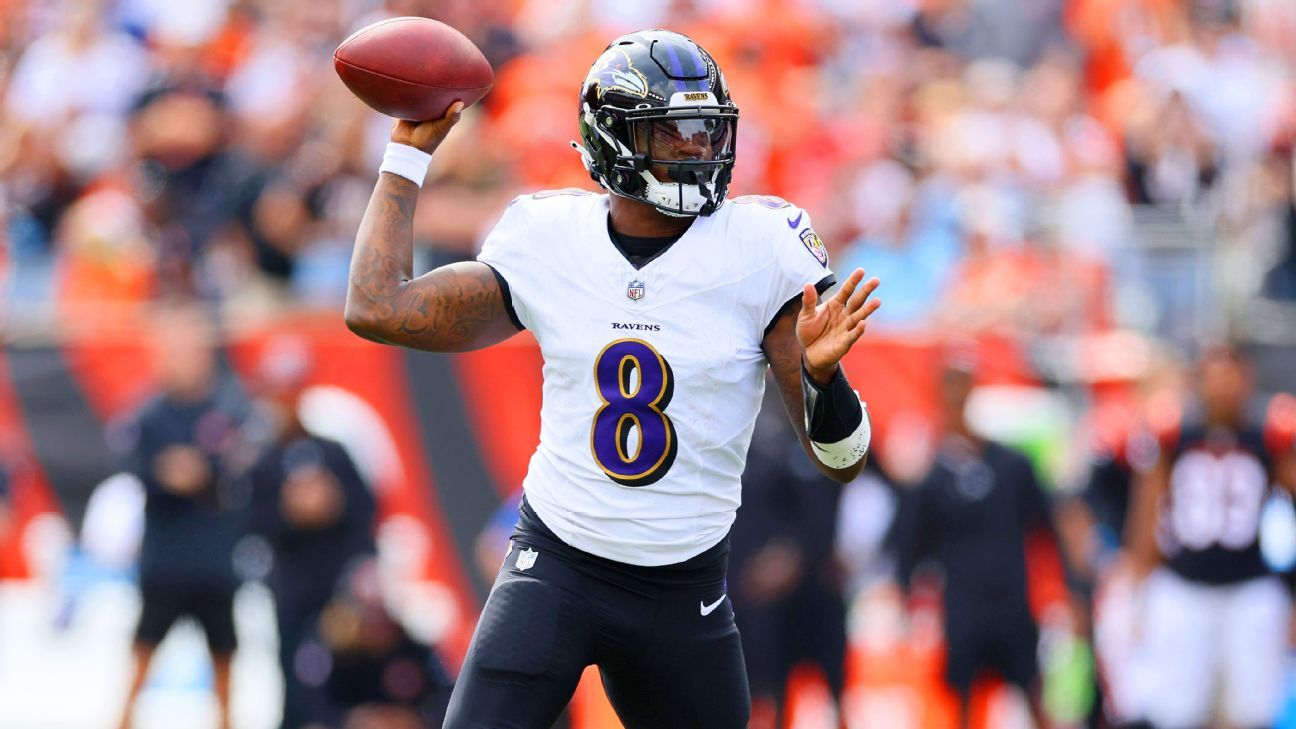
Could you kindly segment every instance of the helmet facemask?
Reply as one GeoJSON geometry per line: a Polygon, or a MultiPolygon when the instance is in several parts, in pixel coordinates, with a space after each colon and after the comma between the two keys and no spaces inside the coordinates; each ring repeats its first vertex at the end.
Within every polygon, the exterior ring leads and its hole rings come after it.
{"type": "Polygon", "coordinates": [[[669,215],[680,216],[710,215],[724,200],[735,160],[734,147],[738,114],[736,108],[715,105],[686,107],[652,107],[628,110],[606,105],[596,114],[587,110],[583,117],[582,131],[588,129],[599,137],[591,144],[586,133],[586,147],[594,147],[604,154],[609,172],[601,181],[614,193],[650,204],[669,215]]]}

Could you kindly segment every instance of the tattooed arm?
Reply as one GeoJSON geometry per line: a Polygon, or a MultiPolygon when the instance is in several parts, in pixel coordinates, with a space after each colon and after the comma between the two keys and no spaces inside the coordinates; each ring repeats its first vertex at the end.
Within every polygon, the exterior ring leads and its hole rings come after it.
{"type": "MultiPolygon", "coordinates": [[[[345,316],[347,327],[360,336],[373,341],[429,351],[452,352],[479,349],[501,341],[518,332],[509,317],[501,291],[490,267],[480,262],[464,262],[441,267],[417,278],[413,278],[413,214],[420,187],[399,175],[382,172],[358,231],[350,271],[345,316]]],[[[392,140],[432,152],[457,120],[460,106],[451,108],[442,119],[416,124],[400,121],[393,126],[392,140]]]]}

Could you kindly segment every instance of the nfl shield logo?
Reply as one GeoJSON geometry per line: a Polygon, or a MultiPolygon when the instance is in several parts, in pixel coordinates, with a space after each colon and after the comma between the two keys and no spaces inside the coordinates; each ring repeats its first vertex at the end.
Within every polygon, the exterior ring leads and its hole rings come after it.
{"type": "Polygon", "coordinates": [[[643,281],[635,280],[628,283],[627,293],[627,297],[633,301],[637,301],[643,298],[645,294],[645,285],[643,281]]]}
{"type": "Polygon", "coordinates": [[[516,561],[516,568],[520,571],[524,571],[530,569],[535,563],[539,553],[529,548],[518,551],[518,557],[516,561]]]}

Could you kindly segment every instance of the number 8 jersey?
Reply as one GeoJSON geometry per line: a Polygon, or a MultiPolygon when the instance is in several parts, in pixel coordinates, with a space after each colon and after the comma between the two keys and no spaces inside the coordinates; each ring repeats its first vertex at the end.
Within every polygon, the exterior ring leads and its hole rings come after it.
{"type": "Polygon", "coordinates": [[[684,561],[719,543],[729,531],[741,499],[740,478],[765,383],[762,340],[782,306],[812,282],[821,292],[833,283],[827,254],[804,211],[774,197],[738,198],[694,222],[678,241],[638,269],[613,244],[608,231],[608,197],[578,190],[540,192],[515,199],[485,241],[478,259],[492,267],[506,283],[506,297],[519,323],[536,335],[544,359],[540,441],[523,484],[528,501],[545,524],[566,543],[589,553],[628,564],[654,567],[684,561]]]}

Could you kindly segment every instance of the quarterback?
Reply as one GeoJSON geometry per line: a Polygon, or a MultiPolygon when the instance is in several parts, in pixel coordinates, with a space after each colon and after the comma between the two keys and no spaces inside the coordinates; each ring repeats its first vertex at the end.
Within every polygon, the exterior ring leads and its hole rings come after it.
{"type": "Polygon", "coordinates": [[[585,667],[597,664],[613,707],[629,729],[745,728],[751,704],[740,642],[726,594],[727,535],[740,503],[740,478],[769,366],[807,454],[823,472],[844,483],[861,471],[869,442],[869,416],[839,365],[880,303],[869,297],[879,284],[857,269],[823,302],[819,297],[836,282],[807,212],[775,197],[725,198],[734,162],[738,110],[714,58],[685,35],[652,29],[617,38],[596,61],[584,81],[579,100],[580,157],[607,195],[564,189],[515,198],[488,236],[477,261],[444,266],[414,279],[412,271],[412,222],[416,199],[432,153],[459,118],[458,102],[440,120],[395,124],[376,188],[357,235],[346,306],[346,324],[362,338],[441,353],[487,347],[528,328],[538,340],[544,360],[540,442],[524,480],[524,499],[512,546],[483,610],[450,704],[446,728],[548,728],[568,702],[585,667]]]}

